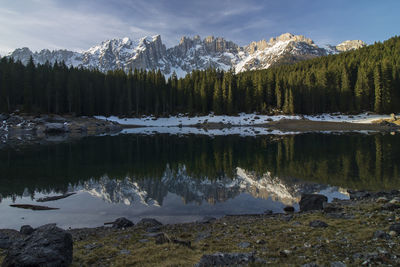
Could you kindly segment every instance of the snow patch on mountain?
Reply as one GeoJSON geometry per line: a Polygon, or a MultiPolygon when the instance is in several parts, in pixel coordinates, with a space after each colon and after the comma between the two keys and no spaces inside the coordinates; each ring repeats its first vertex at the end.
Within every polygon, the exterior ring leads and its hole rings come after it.
{"type": "Polygon", "coordinates": [[[241,47],[234,43],[223,38],[210,36],[203,39],[198,36],[190,37],[182,37],[178,45],[167,49],[162,42],[160,35],[148,36],[135,40],[127,38],[107,40],[82,52],[76,52],[65,50],[58,50],[52,51],[45,49],[39,52],[33,52],[26,47],[17,49],[8,55],[8,56],[27,64],[31,56],[35,63],[42,64],[48,62],[52,64],[63,61],[67,66],[80,67],[91,69],[97,69],[103,72],[120,69],[126,71],[137,69],[143,69],[150,70],[159,69],[168,77],[174,73],[179,77],[183,77],[194,70],[203,70],[209,68],[214,68],[224,70],[234,69],[236,73],[249,70],[265,69],[275,65],[291,63],[306,59],[347,51],[365,46],[363,42],[358,40],[345,42],[336,46],[318,47],[312,40],[300,35],[287,33],[267,41],[253,42],[246,46],[241,47]]]}

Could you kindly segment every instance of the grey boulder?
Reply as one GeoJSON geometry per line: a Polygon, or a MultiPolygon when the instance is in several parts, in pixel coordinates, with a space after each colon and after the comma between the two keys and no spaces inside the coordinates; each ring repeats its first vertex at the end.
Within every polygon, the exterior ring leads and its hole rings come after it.
{"type": "Polygon", "coordinates": [[[303,194],[299,203],[301,212],[305,211],[318,210],[322,210],[324,206],[324,202],[325,204],[328,200],[326,196],[318,194],[303,194]]]}
{"type": "Polygon", "coordinates": [[[68,266],[72,263],[73,253],[73,244],[72,235],[64,230],[59,228],[54,223],[37,228],[32,234],[21,240],[15,241],[9,249],[1,267],[21,266],[38,267],[63,267],[68,266]]]}

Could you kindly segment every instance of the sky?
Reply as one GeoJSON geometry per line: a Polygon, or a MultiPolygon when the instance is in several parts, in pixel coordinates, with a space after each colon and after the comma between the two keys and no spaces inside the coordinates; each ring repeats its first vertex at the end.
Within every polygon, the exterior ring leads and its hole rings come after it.
{"type": "Polygon", "coordinates": [[[180,37],[199,35],[203,38],[210,35],[223,37],[240,45],[245,45],[251,42],[274,37],[287,32],[304,35],[320,45],[337,44],[345,40],[361,39],[370,45],[376,41],[383,41],[395,35],[399,35],[400,15],[400,0],[268,0],[262,1],[248,0],[91,0],[0,0],[0,56],[21,47],[28,47],[35,52],[42,49],[67,49],[77,51],[83,51],[108,39],[128,37],[136,39],[149,35],[160,34],[164,44],[168,47],[178,44],[180,37]]]}

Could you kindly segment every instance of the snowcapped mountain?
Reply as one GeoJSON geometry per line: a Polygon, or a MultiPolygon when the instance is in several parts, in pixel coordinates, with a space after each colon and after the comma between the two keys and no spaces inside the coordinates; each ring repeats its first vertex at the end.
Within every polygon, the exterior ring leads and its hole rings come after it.
{"type": "Polygon", "coordinates": [[[92,69],[98,69],[104,72],[111,70],[122,69],[126,71],[137,69],[160,69],[165,76],[170,76],[174,71],[180,78],[194,70],[212,67],[225,70],[234,69],[236,73],[249,70],[265,69],[275,65],[292,63],[310,58],[343,52],[362,47],[367,44],[359,40],[346,41],[336,46],[329,45],[325,48],[318,47],[312,40],[303,36],[286,33],[278,37],[251,43],[243,47],[219,37],[210,36],[202,39],[197,35],[192,38],[182,37],[178,45],[167,49],[162,42],[160,34],[152,37],[145,37],[138,40],[132,40],[128,38],[108,40],[83,52],[76,52],[65,50],[50,51],[46,49],[39,52],[33,52],[26,47],[17,49],[8,55],[26,64],[32,56],[35,63],[43,64],[47,61],[51,63],[64,61],[67,66],[82,67],[92,69]]]}

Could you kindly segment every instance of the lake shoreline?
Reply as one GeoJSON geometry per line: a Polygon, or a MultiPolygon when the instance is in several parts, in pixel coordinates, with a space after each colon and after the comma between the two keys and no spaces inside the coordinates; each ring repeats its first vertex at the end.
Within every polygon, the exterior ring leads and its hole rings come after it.
{"type": "MultiPolygon", "coordinates": [[[[165,225],[159,225],[151,220],[148,224],[139,223],[132,227],[121,228],[103,227],[67,230],[72,234],[74,242],[74,258],[72,266],[88,265],[105,266],[112,265],[137,264],[141,266],[152,266],[162,264],[192,266],[200,260],[203,255],[210,255],[218,252],[227,253],[250,253],[255,261],[262,265],[300,264],[313,263],[324,266],[334,263],[349,265],[370,264],[396,265],[400,264],[399,232],[397,226],[400,222],[400,191],[371,193],[366,191],[350,192],[351,200],[336,200],[324,206],[323,210],[317,210],[294,213],[289,212],[276,214],[265,214],[233,216],[226,216],[219,219],[207,218],[199,222],[165,225]]],[[[0,230],[0,234],[5,234],[15,239],[23,237],[17,230],[0,230]]],[[[5,257],[6,250],[0,251],[0,262],[5,257]]]]}
{"type": "MultiPolygon", "coordinates": [[[[95,136],[107,134],[118,134],[127,129],[136,129],[135,133],[141,133],[141,129],[150,129],[157,133],[156,127],[150,123],[146,126],[146,121],[141,121],[145,124],[130,124],[115,120],[101,119],[97,117],[78,117],[70,115],[29,115],[7,114],[0,114],[0,148],[6,146],[16,146],[34,144],[45,144],[70,141],[89,136],[95,136]]],[[[198,129],[203,130],[197,133],[213,135],[213,133],[207,133],[207,131],[218,130],[223,130],[222,135],[239,134],[244,129],[254,129],[251,135],[259,135],[272,134],[277,131],[281,134],[285,134],[313,132],[400,132],[400,120],[381,119],[376,122],[368,123],[359,123],[344,121],[326,121],[316,120],[295,116],[284,116],[278,115],[269,121],[256,120],[259,116],[254,115],[254,119],[247,122],[247,118],[245,118],[246,124],[236,124],[223,120],[215,122],[206,120],[200,123],[191,124],[163,125],[158,128],[163,128],[162,132],[169,133],[168,128],[191,129],[198,129]],[[262,132],[256,130],[263,129],[262,132]]],[[[171,130],[171,135],[175,132],[171,130]]],[[[190,130],[187,133],[192,134],[190,130]]]]}

